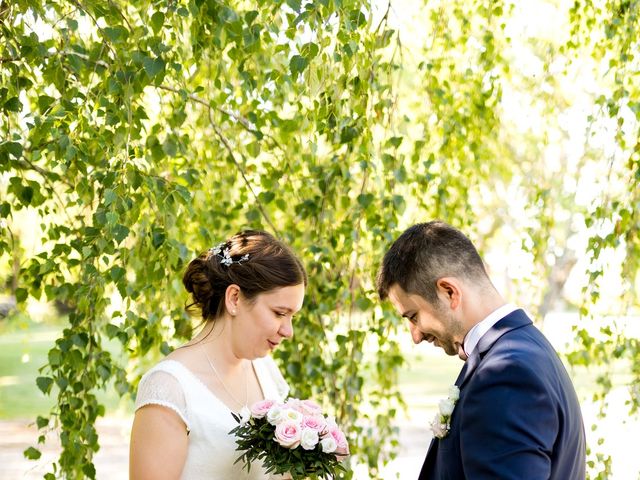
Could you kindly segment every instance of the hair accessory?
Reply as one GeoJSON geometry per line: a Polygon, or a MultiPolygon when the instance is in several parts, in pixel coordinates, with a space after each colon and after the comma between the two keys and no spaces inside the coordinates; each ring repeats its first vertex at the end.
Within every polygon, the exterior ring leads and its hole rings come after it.
{"type": "Polygon", "coordinates": [[[209,249],[209,253],[212,255],[216,255],[220,259],[220,263],[228,267],[233,264],[239,264],[243,263],[249,259],[249,254],[246,254],[236,260],[233,259],[230,252],[230,248],[227,241],[219,244],[215,247],[209,249]]]}

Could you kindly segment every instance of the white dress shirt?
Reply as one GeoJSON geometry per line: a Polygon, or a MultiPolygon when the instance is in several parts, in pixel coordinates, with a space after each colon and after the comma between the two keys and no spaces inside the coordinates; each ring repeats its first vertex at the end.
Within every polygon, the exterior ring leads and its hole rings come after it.
{"type": "Polygon", "coordinates": [[[477,346],[479,341],[497,322],[509,314],[518,309],[515,305],[508,303],[491,312],[485,319],[484,319],[472,327],[465,337],[463,344],[463,349],[468,358],[469,358],[477,346]]]}

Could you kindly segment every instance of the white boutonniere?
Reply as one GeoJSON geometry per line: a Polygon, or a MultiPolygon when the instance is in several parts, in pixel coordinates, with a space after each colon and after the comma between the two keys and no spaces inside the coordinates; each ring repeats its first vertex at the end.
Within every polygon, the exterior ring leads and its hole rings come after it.
{"type": "Polygon", "coordinates": [[[434,437],[441,439],[448,435],[450,428],[450,419],[456,403],[459,398],[459,388],[454,385],[449,388],[449,394],[447,398],[439,402],[439,411],[431,423],[431,427],[434,437]]]}

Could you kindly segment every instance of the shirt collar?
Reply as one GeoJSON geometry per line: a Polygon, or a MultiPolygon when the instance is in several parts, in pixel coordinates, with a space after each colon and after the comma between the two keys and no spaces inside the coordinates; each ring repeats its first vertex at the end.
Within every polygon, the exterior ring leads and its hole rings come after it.
{"type": "Polygon", "coordinates": [[[465,354],[469,357],[476,348],[479,341],[497,322],[517,309],[515,305],[508,303],[496,309],[481,321],[472,327],[465,337],[463,347],[465,354]]]}

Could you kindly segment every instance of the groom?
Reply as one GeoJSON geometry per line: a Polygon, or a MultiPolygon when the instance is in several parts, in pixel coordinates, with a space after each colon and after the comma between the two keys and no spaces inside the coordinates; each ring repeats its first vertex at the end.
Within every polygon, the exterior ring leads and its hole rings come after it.
{"type": "Polygon", "coordinates": [[[583,480],[585,476],[585,437],[582,416],[575,391],[568,375],[552,346],[522,310],[505,302],[490,281],[477,250],[464,234],[444,222],[432,221],[410,227],[395,241],[385,256],[378,277],[378,293],[383,300],[388,297],[400,314],[408,319],[411,335],[415,344],[426,340],[441,348],[449,355],[457,355],[466,362],[456,382],[459,389],[459,397],[452,412],[448,432],[432,441],[418,480],[463,479],[532,479],[583,480]]]}

